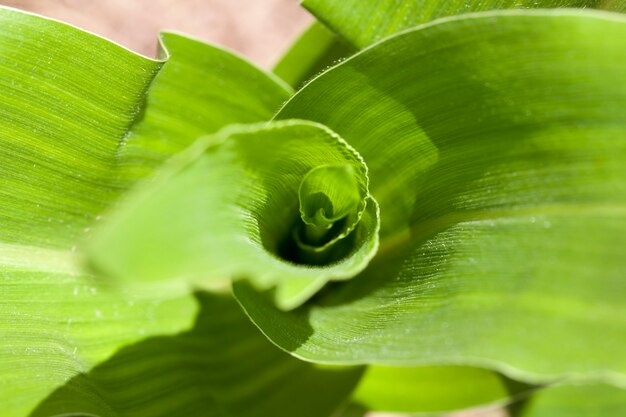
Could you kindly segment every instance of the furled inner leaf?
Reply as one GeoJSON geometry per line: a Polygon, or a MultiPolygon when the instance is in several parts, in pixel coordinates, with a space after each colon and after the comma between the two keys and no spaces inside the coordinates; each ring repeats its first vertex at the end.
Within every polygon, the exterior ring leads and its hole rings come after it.
{"type": "Polygon", "coordinates": [[[208,285],[226,278],[249,278],[261,288],[277,285],[275,295],[277,303],[284,308],[292,308],[303,302],[329,280],[348,279],[363,269],[376,250],[378,223],[376,202],[368,195],[366,168],[359,156],[338,136],[322,126],[308,122],[287,121],[264,125],[232,127],[213,137],[208,137],[171,163],[161,174],[116,211],[100,230],[89,250],[91,262],[99,271],[130,283],[141,281],[180,280],[199,285],[208,285]]]}
{"type": "Polygon", "coordinates": [[[301,181],[298,193],[299,199],[299,208],[302,221],[304,225],[303,232],[298,234],[302,236],[301,240],[311,246],[321,248],[337,239],[345,237],[358,223],[360,213],[359,208],[363,200],[360,194],[358,182],[353,168],[349,165],[322,165],[309,171],[301,181]]]}

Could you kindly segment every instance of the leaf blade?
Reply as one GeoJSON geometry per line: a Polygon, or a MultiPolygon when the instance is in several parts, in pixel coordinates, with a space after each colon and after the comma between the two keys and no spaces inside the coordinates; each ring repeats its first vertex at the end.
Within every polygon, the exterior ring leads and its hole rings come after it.
{"type": "MultiPolygon", "coordinates": [[[[273,77],[224,51],[179,36],[164,35],[170,56],[166,62],[139,56],[109,41],[60,22],[2,7],[0,11],[0,93],[3,98],[0,114],[0,264],[2,299],[0,303],[0,373],[0,402],[5,416],[23,416],[33,409],[40,400],[78,373],[86,372],[126,344],[157,334],[172,334],[188,328],[198,307],[192,297],[176,285],[135,292],[113,293],[96,284],[92,275],[85,274],[75,251],[79,241],[89,235],[100,214],[128,187],[151,173],[154,166],[203,132],[210,132],[233,120],[258,121],[268,118],[291,91],[273,77]],[[241,101],[239,107],[227,106],[228,89],[216,89],[218,81],[236,85],[232,79],[214,74],[216,62],[221,62],[238,81],[247,79],[264,93],[241,101]],[[182,72],[190,83],[166,110],[179,116],[174,125],[162,116],[164,100],[173,98],[171,87],[182,72]],[[200,118],[185,107],[190,96],[205,101],[204,110],[217,109],[222,118],[200,118]],[[147,91],[155,93],[146,100],[147,91]]],[[[245,94],[240,84],[236,96],[245,94]]]]}
{"type": "Polygon", "coordinates": [[[565,384],[552,386],[537,392],[527,400],[519,405],[519,410],[516,415],[524,417],[560,417],[590,417],[608,415],[622,415],[626,408],[626,391],[610,385],[599,383],[585,385],[571,385],[565,384]]]}
{"type": "Polygon", "coordinates": [[[104,417],[141,416],[250,416],[267,415],[288,417],[296,414],[309,417],[330,415],[347,397],[363,371],[359,368],[321,368],[295,359],[271,344],[250,322],[230,295],[195,293],[201,309],[191,330],[176,335],[153,337],[121,349],[111,358],[86,373],[78,375],[51,394],[31,413],[31,417],[78,413],[90,413],[104,417]],[[320,387],[329,389],[328,395],[311,396],[309,392],[320,387]]]}
{"type": "Polygon", "coordinates": [[[87,250],[90,262],[97,270],[124,283],[176,280],[196,285],[211,285],[216,278],[220,283],[226,278],[249,278],[262,289],[277,286],[275,297],[281,308],[289,309],[300,305],[329,280],[348,279],[364,267],[374,254],[378,243],[377,204],[369,196],[367,170],[360,157],[338,136],[321,125],[303,121],[291,120],[269,124],[232,126],[205,140],[162,171],[162,175],[132,196],[112,214],[99,230],[87,250]],[[297,196],[311,174],[321,172],[315,193],[324,196],[313,203],[328,201],[331,206],[338,203],[337,196],[331,196],[334,189],[354,188],[354,195],[348,212],[329,222],[328,236],[319,242],[306,242],[306,216],[298,204],[306,202],[297,196]],[[329,167],[348,167],[341,176],[329,175],[329,167]],[[164,218],[168,218],[168,227],[161,227],[164,218]]]}
{"type": "Polygon", "coordinates": [[[308,80],[332,65],[354,53],[354,49],[331,31],[318,22],[315,22],[304,31],[274,67],[273,72],[287,82],[294,88],[299,88],[308,80]]]}
{"type": "Polygon", "coordinates": [[[312,12],[315,16],[357,47],[363,48],[391,35],[421,24],[445,17],[476,12],[505,9],[590,8],[621,12],[626,12],[626,5],[618,1],[578,0],[505,0],[472,1],[458,0],[404,0],[399,2],[394,0],[349,0],[335,3],[331,0],[303,0],[303,6],[312,12]]]}
{"type": "Polygon", "coordinates": [[[499,12],[449,19],[398,35],[360,53],[311,82],[288,102],[277,117],[302,117],[324,123],[346,138],[363,156],[370,169],[372,193],[381,206],[382,226],[381,252],[364,273],[347,283],[338,285],[299,312],[274,314],[272,307],[239,282],[234,288],[237,296],[258,326],[275,342],[304,359],[335,363],[368,363],[406,365],[450,364],[484,366],[525,381],[544,382],[563,377],[600,376],[622,385],[625,366],[620,351],[625,316],[618,295],[624,292],[623,260],[617,248],[623,246],[624,186],[623,102],[621,49],[613,42],[624,29],[624,19],[617,15],[577,11],[499,12]],[[408,195],[391,198],[377,192],[401,181],[415,203],[404,227],[396,225],[385,234],[385,210],[408,195]],[[383,168],[392,164],[404,166],[411,175],[391,175],[383,168]],[[402,160],[425,143],[435,149],[429,154],[402,160]],[[549,342],[553,337],[569,346],[565,352],[549,342]],[[291,336],[278,329],[279,323],[290,326],[291,336]],[[384,120],[400,112],[403,117],[384,120]],[[354,116],[367,111],[367,117],[354,116]]]}
{"type": "Polygon", "coordinates": [[[442,366],[405,368],[401,367],[369,366],[352,396],[352,401],[371,411],[401,413],[441,413],[491,404],[503,404],[518,396],[526,394],[532,387],[509,380],[498,374],[484,369],[467,367],[442,366]]]}

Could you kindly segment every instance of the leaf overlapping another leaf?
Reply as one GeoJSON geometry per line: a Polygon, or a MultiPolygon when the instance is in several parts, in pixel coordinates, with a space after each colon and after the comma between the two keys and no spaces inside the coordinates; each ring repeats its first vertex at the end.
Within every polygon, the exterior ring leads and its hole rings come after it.
{"type": "Polygon", "coordinates": [[[626,23],[621,15],[572,11],[518,11],[488,13],[447,19],[394,36],[367,49],[314,79],[295,95],[280,112],[277,118],[303,118],[323,123],[339,133],[362,155],[370,170],[371,192],[381,208],[381,247],[371,265],[355,279],[337,285],[301,309],[288,313],[274,309],[244,283],[235,283],[235,293],[250,316],[275,343],[305,359],[332,363],[439,364],[481,365],[527,381],[544,382],[559,378],[598,375],[623,386],[626,369],[623,353],[626,318],[623,301],[625,291],[623,246],[626,185],[624,50],[619,40],[626,36],[626,23]],[[384,214],[394,210],[391,222],[384,214]],[[404,203],[405,215],[397,210],[404,203]]]}
{"type": "Polygon", "coordinates": [[[495,10],[520,9],[583,8],[606,10],[618,12],[626,12],[626,2],[611,0],[482,0],[478,1],[464,0],[346,0],[339,1],[330,0],[302,0],[303,6],[308,9],[319,19],[357,47],[362,48],[377,42],[385,37],[422,24],[442,18],[457,15],[495,10]]]}
{"type": "Polygon", "coordinates": [[[318,22],[314,22],[294,43],[275,66],[272,71],[295,88],[299,88],[309,79],[356,51],[349,43],[318,22]]]}
{"type": "Polygon", "coordinates": [[[328,281],[350,278],[364,268],[375,252],[378,244],[378,209],[367,188],[367,170],[361,159],[342,139],[321,125],[300,121],[288,121],[259,125],[231,127],[197,144],[170,164],[159,178],[111,215],[89,250],[91,263],[99,270],[124,282],[179,280],[202,286],[224,279],[247,277],[263,289],[276,285],[275,300],[281,308],[293,308],[304,302],[328,281]]]}
{"type": "MultiPolygon", "coordinates": [[[[568,411],[572,395],[590,395],[580,415],[623,411],[623,390],[626,378],[623,244],[626,188],[626,94],[624,78],[626,19],[612,14],[574,11],[499,12],[444,19],[388,38],[312,80],[285,105],[272,123],[247,125],[269,119],[291,92],[282,82],[228,53],[174,33],[161,36],[172,57],[151,61],[67,25],[1,8],[0,53],[0,90],[8,99],[0,111],[0,194],[0,257],[3,297],[0,305],[1,371],[0,399],[9,417],[27,414],[44,398],[34,415],[56,412],[93,412],[105,415],[154,415],[156,408],[172,416],[207,406],[206,415],[254,415],[256,404],[272,415],[293,415],[297,408],[279,407],[287,394],[308,402],[310,416],[335,410],[359,377],[362,369],[318,368],[281,353],[251,327],[229,297],[204,297],[194,330],[124,348],[119,347],[159,333],[186,331],[197,309],[191,290],[196,286],[210,286],[235,277],[235,297],[264,334],[283,349],[308,361],[337,364],[389,364],[370,368],[354,398],[369,408],[435,412],[454,408],[496,401],[529,388],[498,377],[490,368],[532,383],[581,382],[547,389],[529,400],[519,415],[540,416],[555,409],[568,411]],[[77,264],[75,249],[85,249],[102,282],[122,284],[122,293],[108,292],[77,264]],[[222,344],[256,347],[259,356],[277,361],[276,369],[257,362],[255,355],[219,350],[222,344]],[[126,377],[147,378],[162,361],[168,372],[141,386],[125,390],[126,377]],[[170,378],[188,383],[195,389],[168,394],[170,378]],[[404,378],[406,391],[386,391],[375,387],[404,378]],[[337,393],[317,402],[308,394],[322,387],[337,393]],[[266,380],[284,388],[275,399],[267,398],[266,380]],[[406,400],[418,387],[421,381],[431,396],[406,400]],[[118,202],[118,196],[148,177],[128,198],[118,202]],[[238,361],[234,377],[227,366],[230,355],[238,361]],[[192,143],[156,173],[154,168],[192,143]],[[253,384],[237,384],[255,371],[253,384]],[[195,369],[213,367],[209,376],[195,369]],[[472,392],[467,380],[481,387],[472,392]]],[[[509,2],[428,2],[405,2],[397,9],[384,2],[331,2],[312,0],[304,2],[360,47],[405,27],[458,12],[510,6],[509,2]],[[370,23],[342,21],[350,8],[364,11],[370,23]]],[[[543,2],[532,6],[588,6],[623,11],[621,2],[543,2]]],[[[308,77],[314,67],[283,70],[294,84],[308,77]]],[[[316,65],[328,59],[322,48],[310,59],[316,65]]],[[[323,32],[328,45],[335,45],[336,37],[323,32]]]]}
{"type": "MultiPolygon", "coordinates": [[[[230,123],[251,123],[267,120],[291,92],[284,83],[230,53],[177,34],[162,34],[163,61],[150,60],[94,35],[59,22],[10,9],[0,8],[0,237],[0,414],[4,417],[23,417],[33,411],[42,400],[49,399],[37,409],[38,416],[63,412],[96,412],[104,416],[156,415],[152,405],[173,416],[201,403],[205,415],[223,415],[224,410],[195,391],[172,394],[170,382],[180,378],[204,388],[210,372],[219,379],[216,369],[193,373],[184,367],[160,368],[164,357],[176,356],[182,343],[185,348],[186,363],[193,368],[207,365],[196,357],[212,343],[213,333],[172,336],[170,345],[141,344],[120,353],[122,358],[141,357],[141,361],[130,367],[120,366],[117,358],[106,361],[124,346],[156,335],[167,336],[188,330],[199,310],[195,297],[177,283],[115,292],[98,284],[79,262],[77,248],[101,219],[103,210],[113,204],[124,191],[152,173],[155,167],[202,135],[211,133],[230,123]],[[163,373],[152,385],[139,380],[134,389],[117,389],[148,368],[163,373]]],[[[236,393],[241,401],[236,412],[244,415],[252,397],[265,390],[262,381],[287,382],[292,396],[315,389],[318,383],[339,393],[326,401],[327,413],[339,405],[358,377],[358,372],[338,370],[321,383],[322,373],[279,351],[267,341],[258,345],[259,337],[247,329],[229,334],[229,343],[247,345],[253,340],[258,353],[280,361],[280,372],[269,368],[255,368],[255,355],[238,358],[242,372],[255,370],[256,389],[236,393]]],[[[248,319],[229,302],[239,324],[248,319]]],[[[322,403],[312,404],[309,411],[315,415],[322,403]]],[[[223,386],[221,395],[236,395],[223,386]]],[[[280,399],[266,397],[269,404],[280,399]]]]}
{"type": "Polygon", "coordinates": [[[192,329],[175,335],[152,337],[121,349],[111,358],[87,372],[75,376],[48,396],[29,416],[34,417],[45,417],[61,415],[96,415],[100,417],[171,417],[178,416],[253,417],[268,415],[290,417],[295,415],[310,417],[332,414],[357,383],[364,368],[324,368],[292,358],[270,343],[242,313],[234,299],[228,295],[196,293],[200,311],[192,329]],[[311,391],[322,387],[327,390],[324,395],[312,396],[311,391]]]}

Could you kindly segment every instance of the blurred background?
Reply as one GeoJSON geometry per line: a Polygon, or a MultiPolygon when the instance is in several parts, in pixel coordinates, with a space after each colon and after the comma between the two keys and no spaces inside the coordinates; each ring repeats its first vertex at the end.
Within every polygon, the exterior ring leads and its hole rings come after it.
{"type": "MultiPolygon", "coordinates": [[[[245,56],[261,67],[271,68],[293,41],[314,19],[300,6],[298,0],[88,0],[0,0],[0,4],[36,13],[70,23],[115,41],[135,51],[151,57],[156,55],[158,32],[163,29],[176,30],[214,44],[224,46],[245,56]]],[[[504,417],[508,415],[504,410],[496,408],[456,413],[448,417],[504,417]]],[[[387,417],[392,415],[382,414],[369,414],[368,417],[387,417]]]]}
{"type": "Polygon", "coordinates": [[[158,34],[161,29],[177,30],[212,43],[221,45],[238,52],[264,68],[270,68],[292,41],[313,19],[299,4],[296,0],[94,0],[0,0],[0,4],[30,11],[70,23],[113,40],[137,52],[153,57],[156,51],[158,34]]]}

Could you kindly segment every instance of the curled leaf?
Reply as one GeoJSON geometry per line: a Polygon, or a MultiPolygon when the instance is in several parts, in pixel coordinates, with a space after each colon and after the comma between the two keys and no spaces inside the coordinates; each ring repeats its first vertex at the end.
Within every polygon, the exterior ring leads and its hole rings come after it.
{"type": "Polygon", "coordinates": [[[321,125],[300,121],[283,121],[270,124],[231,127],[198,143],[171,163],[145,190],[140,190],[116,211],[100,230],[89,250],[91,263],[100,271],[128,282],[140,281],[183,280],[196,285],[213,285],[231,277],[250,278],[260,289],[276,286],[275,301],[283,308],[293,308],[305,301],[328,281],[348,279],[363,269],[376,251],[378,240],[377,204],[368,192],[367,170],[359,155],[337,135],[321,125]]]}
{"type": "Polygon", "coordinates": [[[372,194],[381,206],[381,243],[377,255],[363,272],[349,281],[337,283],[297,311],[282,312],[243,282],[235,283],[235,295],[259,327],[278,345],[307,360],[334,363],[370,363],[400,366],[454,364],[486,367],[531,383],[551,382],[560,378],[600,377],[620,386],[626,385],[626,314],[623,296],[625,292],[626,180],[626,56],[621,39],[626,38],[625,16],[587,10],[491,12],[450,18],[395,35],[359,53],[310,82],[286,103],[277,117],[310,119],[329,126],[355,147],[369,167],[372,194]]]}

